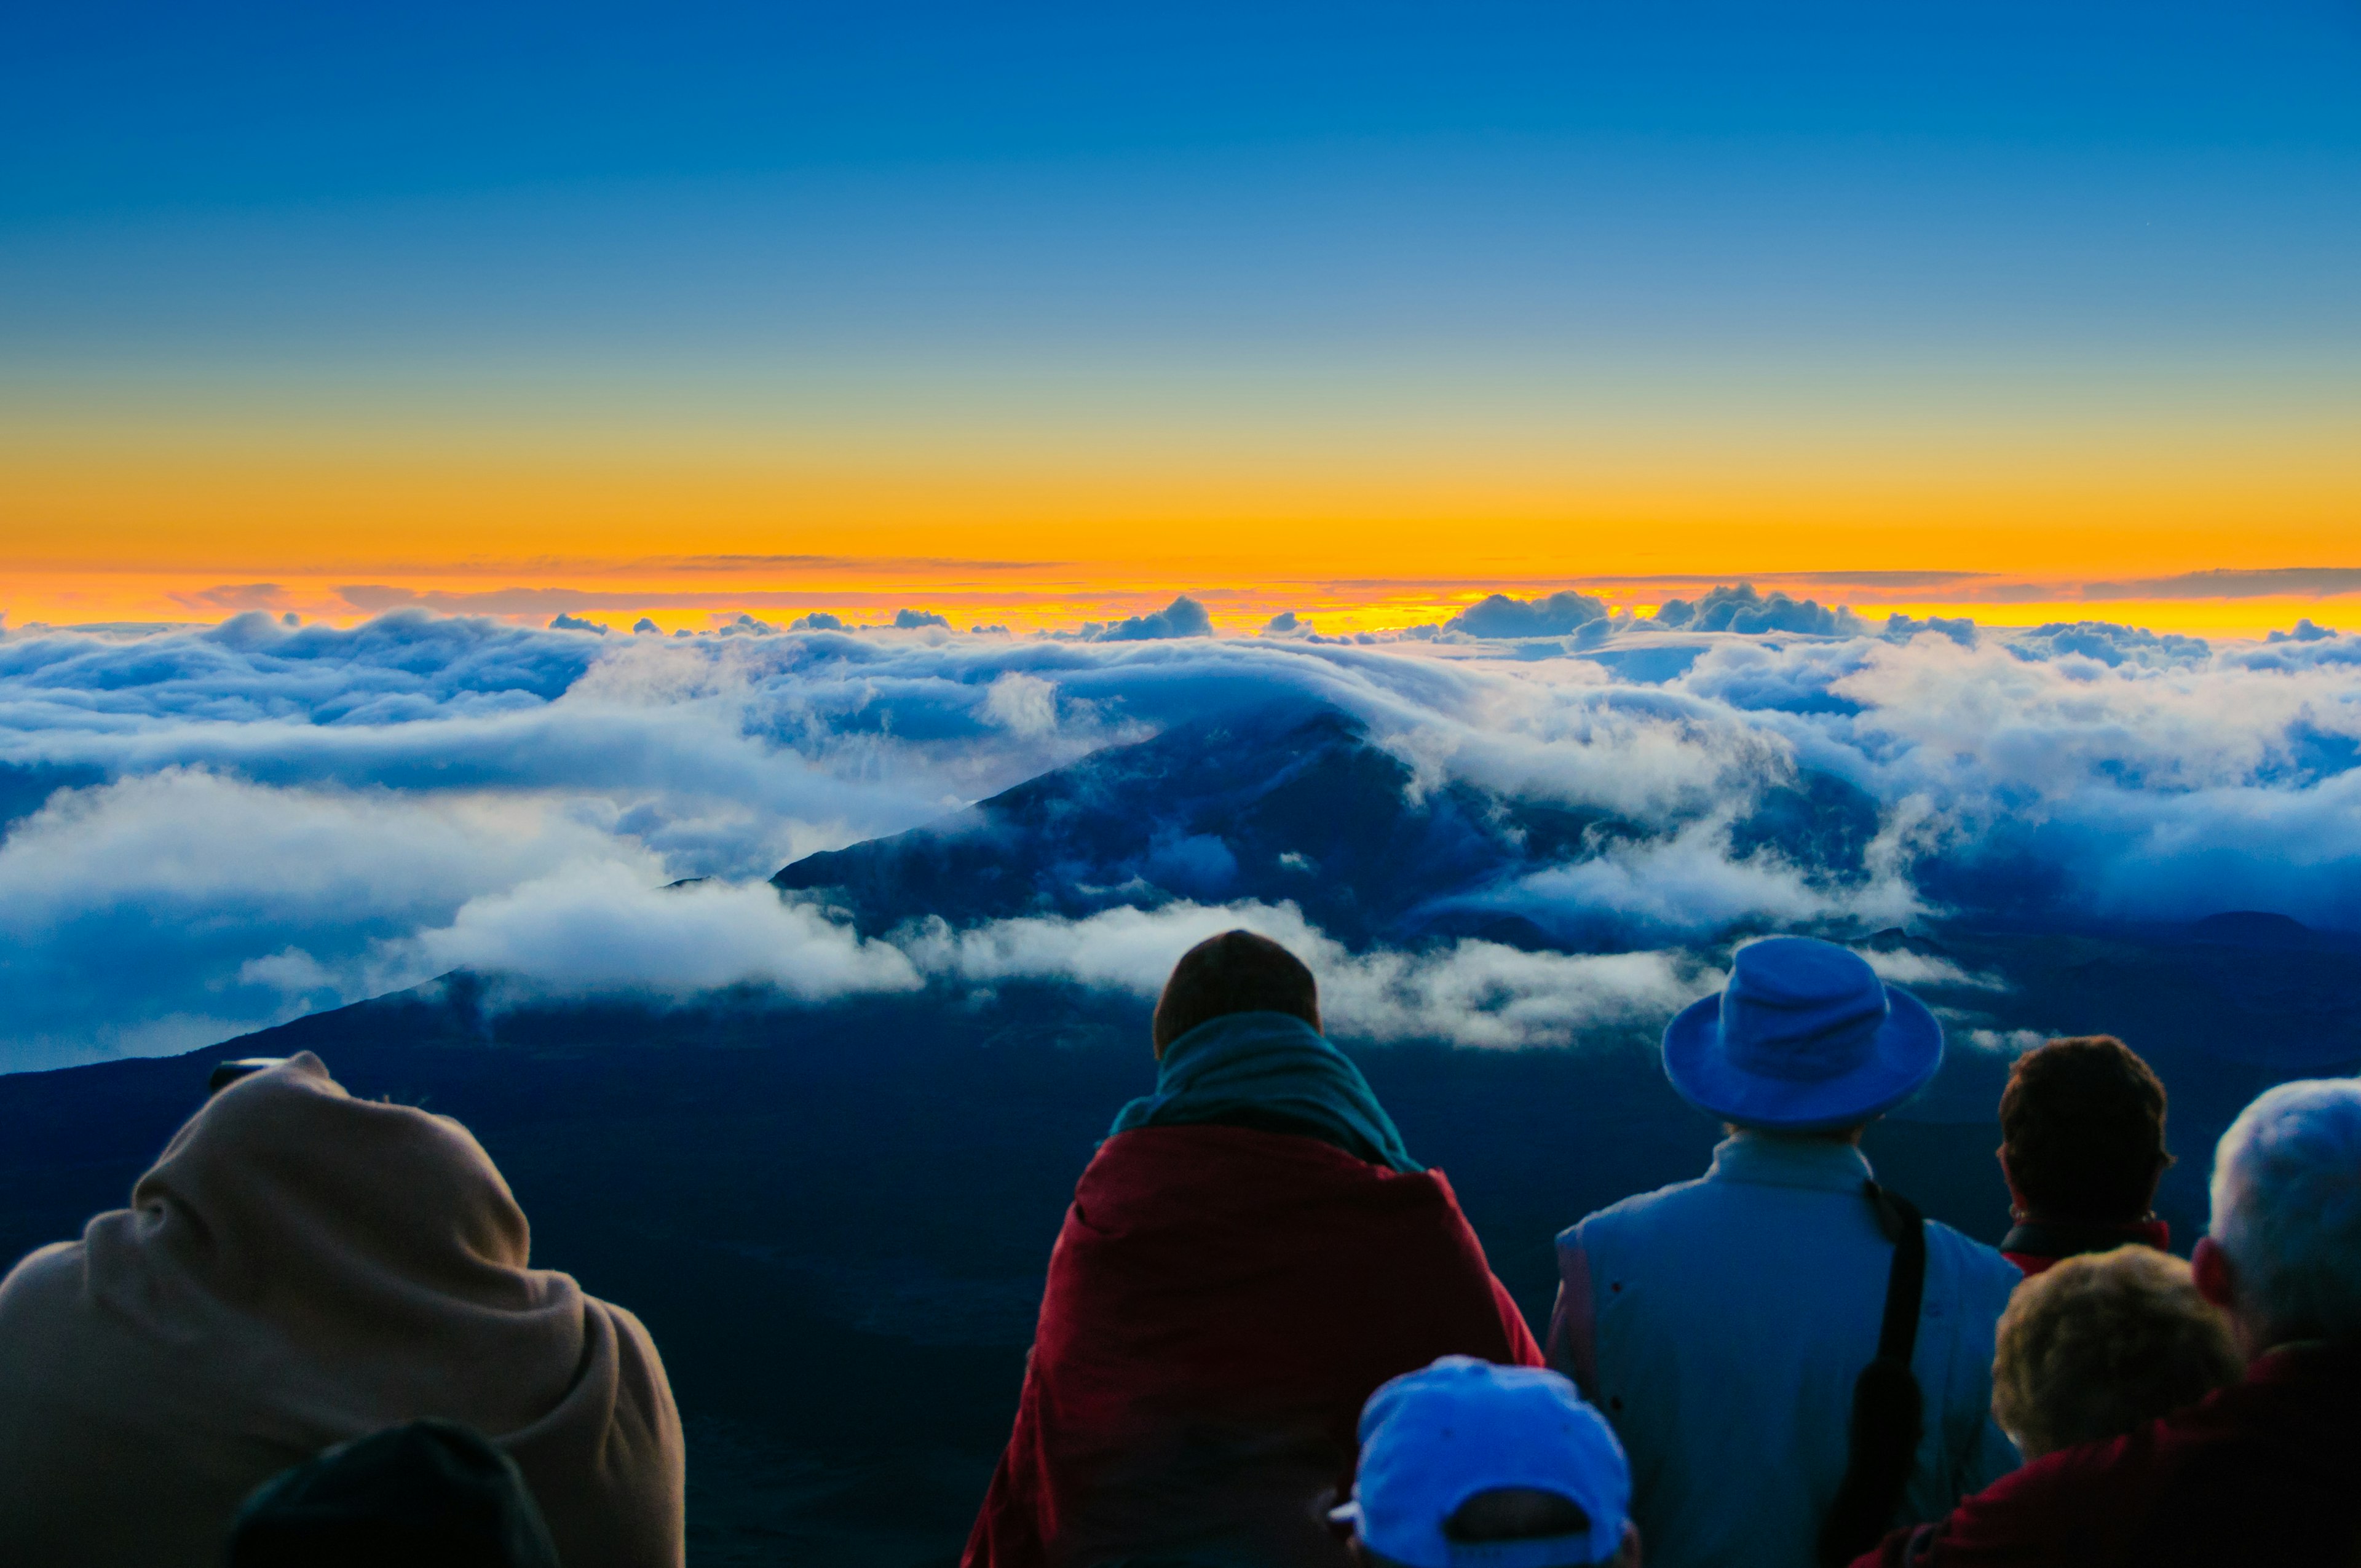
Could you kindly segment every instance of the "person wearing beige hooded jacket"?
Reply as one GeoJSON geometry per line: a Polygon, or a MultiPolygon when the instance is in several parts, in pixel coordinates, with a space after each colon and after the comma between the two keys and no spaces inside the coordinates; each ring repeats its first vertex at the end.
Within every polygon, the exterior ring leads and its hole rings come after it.
{"type": "Polygon", "coordinates": [[[422,1417],[453,1419],[483,1431],[519,1464],[569,1568],[676,1568],[683,1561],[684,1448],[678,1414],[655,1345],[631,1312],[585,1295],[568,1275],[528,1267],[528,1223],[487,1153],[458,1123],[410,1107],[351,1098],[308,1052],[228,1086],[199,1110],[133,1189],[131,1207],[97,1215],[80,1239],[35,1251],[0,1280],[0,1563],[29,1568],[212,1568],[239,1503],[261,1481],[335,1443],[422,1417]]]}

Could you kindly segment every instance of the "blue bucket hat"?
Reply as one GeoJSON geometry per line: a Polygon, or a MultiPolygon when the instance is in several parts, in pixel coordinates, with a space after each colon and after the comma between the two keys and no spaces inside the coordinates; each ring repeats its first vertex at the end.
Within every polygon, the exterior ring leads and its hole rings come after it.
{"type": "Polygon", "coordinates": [[[1663,1039],[1664,1069],[1676,1091],[1697,1107],[1731,1123],[1774,1131],[1809,1132],[1839,1129],[1863,1123],[1907,1099],[1933,1076],[1944,1056],[1941,1026],[1923,1003],[1900,987],[1884,984],[1863,959],[1846,948],[1811,938],[1781,936],[1739,948],[1724,991],[1685,1008],[1666,1027],[1663,1039]]]}

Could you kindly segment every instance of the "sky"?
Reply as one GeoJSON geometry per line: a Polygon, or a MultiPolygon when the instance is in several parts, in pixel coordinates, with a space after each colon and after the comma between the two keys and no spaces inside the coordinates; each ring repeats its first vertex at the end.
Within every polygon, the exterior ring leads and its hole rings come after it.
{"type": "Polygon", "coordinates": [[[1187,590],[1230,632],[1291,608],[1345,631],[1435,622],[1488,593],[1578,587],[1626,609],[1745,579],[1883,614],[1972,613],[1983,625],[2095,619],[2219,637],[2351,619],[2361,564],[2361,10],[2346,0],[2235,7],[2179,4],[1749,5],[716,6],[76,5],[16,16],[0,64],[0,609],[9,625],[217,620],[249,609],[347,625],[404,603],[545,624],[557,612],[691,630],[818,609],[875,622],[907,606],[1025,631],[1140,614],[1187,590]]]}

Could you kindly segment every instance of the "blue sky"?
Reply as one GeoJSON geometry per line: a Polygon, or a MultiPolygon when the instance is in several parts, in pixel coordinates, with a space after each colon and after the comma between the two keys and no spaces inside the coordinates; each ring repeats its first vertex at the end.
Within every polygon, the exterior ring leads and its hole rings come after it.
{"type": "MultiPolygon", "coordinates": [[[[478,539],[502,562],[611,554],[661,528],[676,552],[1058,559],[1146,593],[1333,570],[1373,520],[1394,545],[1354,573],[1636,572],[1635,529],[1697,539],[1689,572],[1927,566],[2109,576],[2349,564],[2361,396],[2361,8],[2347,1],[2240,8],[2177,5],[768,7],[74,5],[27,11],[0,60],[0,523],[88,549],[0,552],[17,572],[187,571],[189,588],[395,560],[453,567],[478,539]],[[1092,528],[1138,537],[1224,518],[1214,565],[1089,555],[1092,528]],[[386,510],[463,518],[408,553],[344,547],[386,510]],[[1888,549],[1886,517],[1939,521],[1924,551],[1888,549]],[[1430,540],[1487,538],[1484,561],[1423,565],[1430,540]],[[1319,536],[1285,564],[1257,551],[1290,526],[1319,536]],[[679,506],[598,501],[631,486],[686,496],[679,506]]],[[[160,594],[73,580],[14,612],[81,619],[159,614],[160,594]]]]}
{"type": "Polygon", "coordinates": [[[2190,356],[2277,374],[2356,335],[2349,259],[2361,237],[2361,8],[2315,3],[2243,10],[2186,5],[1219,7],[49,7],[24,16],[0,75],[0,340],[53,366],[375,355],[576,369],[585,357],[719,373],[739,354],[792,346],[891,367],[894,356],[1166,355],[1184,379],[1197,354],[1288,345],[1467,356],[1512,373],[1521,345],[1879,361],[1913,349],[2190,356]]]}
{"type": "Polygon", "coordinates": [[[1779,139],[1846,145],[1872,164],[1896,142],[1971,143],[1992,170],[2063,151],[2196,151],[2266,161],[2351,153],[2361,132],[2353,73],[2361,58],[2361,13],[2318,1],[2265,6],[2092,4],[1192,6],[225,5],[94,5],[37,8],[16,18],[5,72],[6,213],[11,221],[497,189],[555,181],[659,180],[835,169],[909,174],[931,166],[1076,158],[1103,161],[1334,145],[1465,144],[1470,155],[1500,139],[1657,139],[1709,160],[1719,141],[1779,139]]]}

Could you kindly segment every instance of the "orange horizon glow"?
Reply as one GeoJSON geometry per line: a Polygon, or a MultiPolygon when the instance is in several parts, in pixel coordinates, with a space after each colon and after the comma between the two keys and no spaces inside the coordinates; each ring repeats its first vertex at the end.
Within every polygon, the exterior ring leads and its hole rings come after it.
{"type": "Polygon", "coordinates": [[[854,564],[844,566],[645,575],[621,570],[500,574],[402,571],[226,583],[221,574],[139,572],[9,573],[0,583],[0,630],[21,631],[38,626],[211,624],[249,609],[346,627],[410,606],[542,627],[562,611],[624,631],[644,618],[664,633],[711,631],[746,613],[774,627],[813,609],[833,613],[851,625],[884,626],[903,608],[942,613],[958,631],[998,626],[1018,635],[1073,629],[1157,610],[1183,592],[1206,606],[1217,635],[1251,635],[1280,611],[1291,610],[1323,633],[1382,632],[1440,622],[1495,591],[1528,598],[1571,587],[1603,599],[1613,611],[1649,615],[1668,598],[1695,598],[1718,581],[1848,607],[1875,624],[1889,615],[1965,617],[1993,629],[2096,620],[2210,638],[2258,638],[2307,618],[2323,624],[2361,623],[2361,594],[2166,598],[2081,597],[2075,585],[2044,586],[2004,577],[1973,579],[1950,595],[1921,586],[1878,587],[1803,574],[1739,572],[1643,580],[1495,575],[1471,580],[1270,580],[1252,583],[1088,576],[1023,566],[986,573],[854,564]]]}
{"type": "Polygon", "coordinates": [[[1730,582],[1854,609],[2011,625],[2090,618],[2217,637],[2343,620],[2361,575],[2361,300],[2351,281],[2361,122],[2353,29],[2310,19],[2171,16],[2129,38],[2112,22],[1946,31],[1954,71],[1927,71],[1928,33],[1904,16],[1665,27],[1643,8],[1364,26],[1145,28],[1106,8],[1017,24],[949,8],[927,28],[843,15],[825,28],[575,27],[567,48],[607,63],[581,77],[449,16],[410,17],[383,58],[344,35],[197,27],[185,49],[126,53],[110,26],[27,35],[16,96],[72,133],[33,138],[0,198],[0,613],[7,626],[213,621],[247,609],[346,624],[401,603],[544,624],[558,611],[672,631],[819,609],[872,624],[906,607],[1026,632],[1135,616],[1189,593],[1230,633],[1290,609],[1334,632],[1430,625],[1486,594],[1578,587],[1630,610],[1730,582]],[[472,99],[389,64],[432,37],[472,99]]]}
{"type": "Polygon", "coordinates": [[[44,419],[22,400],[0,439],[0,609],[6,626],[214,621],[246,609],[346,624],[404,603],[544,625],[559,610],[612,623],[705,631],[744,612],[776,624],[814,609],[873,625],[905,606],[1027,633],[1135,616],[1190,593],[1224,633],[1250,632],[1288,609],[1329,631],[1381,631],[1438,621],[1494,590],[1523,597],[1575,587],[1633,611],[1741,581],[1883,617],[1966,616],[1991,627],[2096,619],[2208,636],[2247,637],[2337,615],[2350,587],[2218,594],[2157,582],[2208,572],[2361,568],[2361,446],[2318,415],[2270,429],[2064,428],[2039,419],[1904,439],[1861,408],[1776,425],[1729,420],[1682,428],[1666,416],[1477,435],[1366,422],[1286,433],[1123,416],[1093,433],[1059,433],[1038,410],[993,432],[820,422],[713,432],[702,447],[672,431],[532,431],[497,417],[467,432],[401,425],[315,439],[285,419],[232,408],[217,429],[80,410],[44,419]]]}

